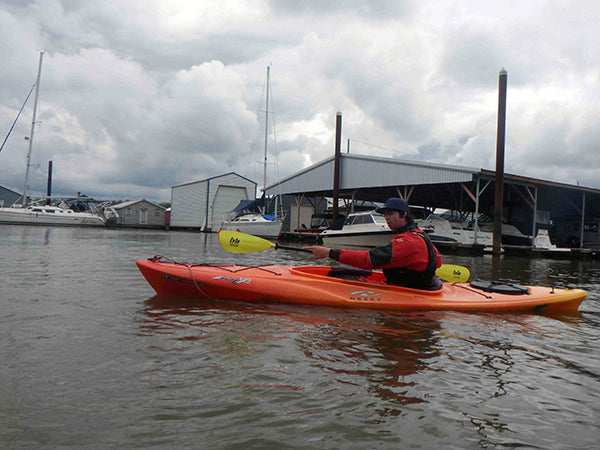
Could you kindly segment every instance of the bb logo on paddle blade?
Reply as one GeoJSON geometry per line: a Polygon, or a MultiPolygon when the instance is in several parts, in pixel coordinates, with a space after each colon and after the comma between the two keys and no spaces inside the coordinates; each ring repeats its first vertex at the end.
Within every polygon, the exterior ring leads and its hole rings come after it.
{"type": "Polygon", "coordinates": [[[231,237],[229,242],[230,246],[237,247],[238,247],[240,242],[239,239],[235,238],[236,237],[231,237]]]}

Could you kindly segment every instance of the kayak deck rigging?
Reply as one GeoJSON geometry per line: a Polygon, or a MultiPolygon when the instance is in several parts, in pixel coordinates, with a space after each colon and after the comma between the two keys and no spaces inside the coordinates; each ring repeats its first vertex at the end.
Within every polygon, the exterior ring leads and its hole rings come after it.
{"type": "Polygon", "coordinates": [[[207,267],[218,268],[230,272],[235,273],[250,269],[256,269],[263,270],[278,276],[282,274],[267,268],[271,266],[259,265],[247,265],[241,266],[230,264],[220,264],[200,263],[196,263],[192,264],[188,263],[180,262],[162,255],[156,255],[152,258],[147,260],[153,262],[166,263],[170,263],[183,266],[192,268],[195,267],[207,267]]]}

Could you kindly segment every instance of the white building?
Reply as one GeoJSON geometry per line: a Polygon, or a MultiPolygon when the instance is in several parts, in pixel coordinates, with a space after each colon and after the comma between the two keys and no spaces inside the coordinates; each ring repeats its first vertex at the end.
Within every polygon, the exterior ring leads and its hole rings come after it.
{"type": "Polygon", "coordinates": [[[233,172],[198,181],[181,184],[172,187],[171,204],[170,227],[175,228],[190,228],[205,231],[215,231],[219,229],[224,214],[232,209],[242,200],[256,199],[257,183],[233,172]]]}

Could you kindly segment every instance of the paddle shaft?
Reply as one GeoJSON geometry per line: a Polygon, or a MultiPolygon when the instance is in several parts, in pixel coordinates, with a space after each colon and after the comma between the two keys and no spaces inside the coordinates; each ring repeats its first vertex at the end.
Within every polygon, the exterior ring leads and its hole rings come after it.
{"type": "Polygon", "coordinates": [[[303,252],[312,253],[312,250],[307,249],[293,246],[282,245],[278,243],[276,243],[274,248],[277,249],[283,249],[288,250],[299,251],[303,252]]]}

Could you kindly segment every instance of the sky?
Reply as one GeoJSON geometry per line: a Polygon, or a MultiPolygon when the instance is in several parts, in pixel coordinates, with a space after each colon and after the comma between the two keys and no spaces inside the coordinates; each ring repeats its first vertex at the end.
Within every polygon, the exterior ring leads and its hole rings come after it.
{"type": "MultiPolygon", "coordinates": [[[[53,195],[74,195],[79,192],[104,200],[144,199],[170,202],[171,186],[234,172],[263,185],[265,93],[266,72],[270,66],[271,84],[267,184],[334,155],[336,113],[341,111],[343,151],[360,154],[495,170],[498,105],[498,76],[503,67],[508,73],[505,172],[600,189],[600,2],[581,0],[455,1],[411,0],[301,0],[0,0],[0,143],[4,140],[36,79],[40,51],[44,52],[29,180],[29,193],[45,194],[49,161],[53,162],[53,195]]],[[[0,154],[0,184],[22,193],[33,107],[33,93],[0,154]]]]}

